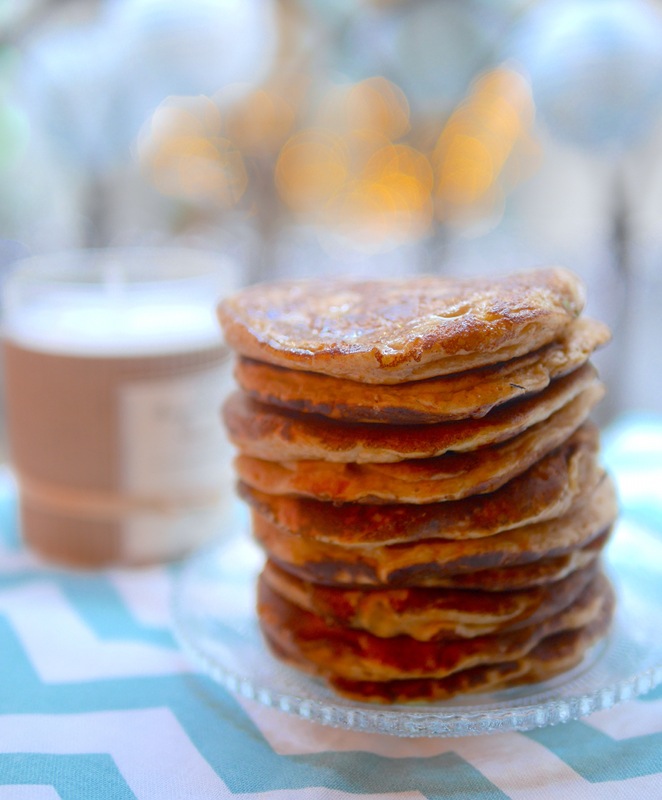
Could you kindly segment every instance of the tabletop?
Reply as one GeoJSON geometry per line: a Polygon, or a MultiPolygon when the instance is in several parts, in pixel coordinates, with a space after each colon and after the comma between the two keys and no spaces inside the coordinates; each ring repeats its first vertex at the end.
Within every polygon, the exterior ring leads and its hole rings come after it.
{"type": "MultiPolygon", "coordinates": [[[[466,798],[528,800],[638,800],[662,797],[662,685],[642,696],[580,720],[536,730],[454,738],[402,738],[325,727],[232,695],[191,663],[179,649],[172,629],[171,596],[181,565],[93,572],[69,571],[46,564],[22,548],[13,511],[13,488],[6,473],[0,482],[0,665],[0,800],[107,799],[233,798],[271,800],[339,800],[344,797],[395,798],[466,798]]],[[[662,477],[662,420],[638,416],[622,420],[605,434],[605,459],[617,479],[624,515],[662,534],[662,500],[657,495],[662,477]]]]}

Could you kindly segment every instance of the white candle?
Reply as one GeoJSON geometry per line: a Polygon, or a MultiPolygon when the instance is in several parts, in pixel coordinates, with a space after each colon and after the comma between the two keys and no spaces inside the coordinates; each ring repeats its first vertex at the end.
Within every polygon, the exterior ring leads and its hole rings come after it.
{"type": "Polygon", "coordinates": [[[92,357],[121,356],[140,356],[179,353],[221,345],[220,332],[211,312],[199,304],[189,303],[150,305],[148,296],[142,304],[115,307],[96,297],[75,297],[70,306],[54,306],[46,301],[37,302],[9,320],[5,326],[5,335],[28,348],[45,352],[92,357]]]}

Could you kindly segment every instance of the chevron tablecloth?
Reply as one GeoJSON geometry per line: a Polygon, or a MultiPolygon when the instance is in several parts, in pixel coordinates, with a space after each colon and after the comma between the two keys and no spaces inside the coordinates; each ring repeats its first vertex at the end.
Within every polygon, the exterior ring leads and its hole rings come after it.
{"type": "MultiPolygon", "coordinates": [[[[41,562],[22,548],[12,513],[12,484],[6,474],[0,482],[0,665],[0,800],[96,800],[210,798],[337,800],[347,797],[392,798],[466,798],[528,800],[650,800],[662,798],[662,686],[644,696],[578,721],[538,730],[461,738],[405,739],[326,728],[234,697],[195,668],[178,650],[171,627],[170,596],[178,567],[104,571],[100,573],[67,572],[41,562]]],[[[606,435],[605,455],[618,480],[625,514],[662,532],[662,421],[640,417],[622,421],[606,435]]]]}

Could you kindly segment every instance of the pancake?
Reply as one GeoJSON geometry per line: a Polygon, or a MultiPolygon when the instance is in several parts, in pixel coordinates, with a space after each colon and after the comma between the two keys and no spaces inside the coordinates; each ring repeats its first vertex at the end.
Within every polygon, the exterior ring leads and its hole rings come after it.
{"type": "Polygon", "coordinates": [[[347,421],[398,424],[426,424],[459,419],[480,418],[497,406],[525,395],[544,390],[552,380],[568,374],[583,365],[594,351],[609,341],[609,330],[604,324],[587,318],[579,318],[570,324],[555,341],[532,353],[495,365],[441,377],[390,385],[367,384],[320,374],[279,367],[245,358],[236,359],[235,378],[240,388],[255,400],[295,411],[317,414],[334,419],[347,421]]]}
{"type": "Polygon", "coordinates": [[[459,420],[426,425],[397,426],[338,422],[321,417],[287,411],[255,401],[242,392],[232,393],[225,404],[223,416],[228,434],[234,445],[244,454],[269,461],[321,460],[346,463],[387,463],[409,459],[437,457],[450,451],[459,452],[471,451],[506,440],[545,420],[590,387],[601,386],[594,367],[587,363],[567,376],[557,379],[544,391],[507,404],[479,419],[459,420]]]}
{"type": "Polygon", "coordinates": [[[584,305],[584,291],[577,277],[562,268],[548,268],[502,276],[461,279],[434,277],[363,281],[351,279],[288,281],[250,286],[220,303],[218,314],[227,344],[240,355],[271,364],[369,383],[386,384],[423,379],[505,361],[533,351],[557,339],[580,314],[584,305]]]}
{"type": "Polygon", "coordinates": [[[282,566],[307,580],[334,585],[401,585],[405,579],[413,586],[418,578],[460,574],[480,570],[526,563],[567,553],[586,544],[612,526],[617,513],[615,489],[610,479],[606,476],[589,497],[562,517],[526,526],[479,539],[459,540],[431,539],[410,543],[390,545],[373,545],[349,548],[318,542],[280,529],[254,511],[252,517],[252,527],[255,538],[267,553],[282,566]]]}
{"type": "MultiPolygon", "coordinates": [[[[515,686],[548,680],[579,665],[590,648],[606,635],[609,629],[613,612],[613,600],[604,604],[596,618],[583,627],[554,634],[545,638],[526,655],[514,660],[462,670],[440,679],[417,679],[386,681],[355,681],[329,676],[329,683],[339,693],[354,700],[379,703],[427,703],[445,700],[458,695],[501,690],[515,686]]],[[[298,662],[297,667],[310,670],[310,666],[298,662]]]]}
{"type": "Polygon", "coordinates": [[[323,542],[348,547],[376,544],[394,544],[438,537],[449,539],[479,538],[565,514],[578,497],[587,495],[597,484],[603,473],[596,460],[599,443],[597,428],[586,424],[557,449],[540,460],[524,473],[490,494],[477,495],[460,500],[421,505],[344,503],[336,504],[295,496],[266,494],[241,483],[238,488],[240,496],[253,508],[272,523],[292,533],[323,542]]]}
{"type": "Polygon", "coordinates": [[[403,635],[386,638],[377,637],[372,634],[329,624],[320,617],[293,605],[262,582],[258,586],[258,619],[268,642],[276,645],[278,652],[300,664],[308,664],[312,672],[324,676],[332,676],[354,681],[383,681],[426,678],[442,678],[459,671],[486,664],[496,664],[523,657],[546,638],[564,631],[579,629],[598,619],[613,606],[613,591],[604,575],[598,572],[575,600],[568,607],[536,624],[513,631],[467,639],[432,641],[419,641],[403,635]]]}
{"type": "Polygon", "coordinates": [[[273,591],[291,603],[322,618],[327,624],[367,631],[377,637],[409,636],[420,641],[474,637],[514,630],[537,623],[562,610],[574,602],[597,571],[595,564],[572,573],[561,581],[529,589],[505,592],[493,592],[413,587],[392,589],[365,589],[332,587],[301,580],[268,561],[259,578],[273,591]]]}
{"type": "Polygon", "coordinates": [[[467,453],[449,453],[431,459],[412,459],[398,462],[375,464],[348,464],[314,460],[271,462],[241,454],[235,460],[235,469],[240,479],[253,488],[271,494],[295,495],[336,502],[397,503],[423,504],[459,499],[496,490],[513,478],[523,473],[537,461],[562,444],[585,420],[604,392],[602,385],[592,385],[547,419],[532,426],[520,434],[504,442],[467,453]]]}
{"type": "Polygon", "coordinates": [[[476,589],[482,591],[512,591],[544,585],[560,580],[576,571],[596,563],[600,556],[610,537],[611,529],[590,540],[586,545],[559,556],[544,557],[532,562],[480,570],[448,576],[410,576],[409,582],[405,579],[399,581],[398,585],[429,586],[460,589],[476,589]]]}

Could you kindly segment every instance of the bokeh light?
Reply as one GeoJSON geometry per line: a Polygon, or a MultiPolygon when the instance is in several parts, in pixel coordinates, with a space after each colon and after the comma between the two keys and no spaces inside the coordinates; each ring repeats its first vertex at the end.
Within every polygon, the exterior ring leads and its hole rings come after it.
{"type": "Polygon", "coordinates": [[[403,146],[390,146],[378,151],[370,160],[363,171],[362,177],[349,182],[329,203],[327,221],[336,230],[367,245],[388,246],[418,239],[425,234],[432,220],[432,205],[431,198],[432,170],[425,157],[403,146]],[[407,150],[405,154],[397,151],[407,150]]]}
{"type": "Polygon", "coordinates": [[[380,75],[363,81],[330,87],[320,102],[315,118],[318,127],[297,133],[286,142],[279,156],[276,168],[276,184],[281,198],[300,219],[321,226],[354,242],[360,247],[387,248],[425,236],[432,221],[432,202],[433,172],[427,156],[403,141],[411,129],[410,110],[405,94],[398,86],[380,75]]]}
{"type": "Polygon", "coordinates": [[[333,87],[324,95],[318,117],[319,125],[340,131],[347,134],[355,131],[368,131],[380,134],[391,140],[399,139],[410,130],[410,111],[406,96],[400,88],[385,78],[377,76],[344,86],[333,87]]]}
{"type": "Polygon", "coordinates": [[[225,102],[237,92],[234,84],[216,96],[216,100],[225,111],[227,136],[233,141],[239,144],[244,153],[255,156],[271,156],[278,152],[294,126],[296,115],[296,108],[284,92],[262,87],[246,90],[239,94],[239,100],[225,102]]]}
{"type": "Polygon", "coordinates": [[[276,184],[281,197],[290,209],[306,217],[316,218],[322,209],[336,193],[340,191],[349,175],[349,154],[346,144],[341,136],[324,129],[307,129],[297,133],[286,142],[278,158],[275,170],[276,184]]]}
{"type": "Polygon", "coordinates": [[[532,137],[534,110],[529,86],[520,73],[511,67],[501,66],[487,72],[476,80],[464,102],[451,114],[437,141],[432,158],[436,177],[435,198],[437,215],[440,220],[452,224],[462,224],[493,213],[500,204],[504,192],[516,180],[522,179],[527,172],[522,161],[533,161],[536,151],[532,137]],[[516,169],[505,170],[510,159],[520,159],[516,169]]]}
{"type": "Polygon", "coordinates": [[[138,147],[139,156],[154,185],[165,194],[205,205],[209,204],[222,208],[229,208],[236,205],[246,190],[248,178],[242,154],[230,140],[221,135],[222,121],[219,109],[209,97],[193,98],[170,98],[157,109],[141,135],[138,147]]]}
{"type": "Polygon", "coordinates": [[[307,109],[302,81],[291,92],[268,84],[250,89],[230,85],[212,97],[171,98],[159,106],[141,136],[138,151],[153,184],[165,195],[224,208],[237,207],[244,197],[248,213],[268,202],[269,183],[264,181],[263,168],[271,170],[272,202],[281,203],[295,224],[313,225],[322,233],[334,233],[364,249],[380,251],[427,238],[439,224],[461,226],[501,213],[506,193],[527,174],[535,149],[531,133],[534,114],[529,86],[520,73],[510,66],[499,66],[479,76],[463,100],[448,117],[427,118],[428,125],[414,128],[407,98],[401,87],[379,75],[361,81],[328,84],[307,109]]]}

